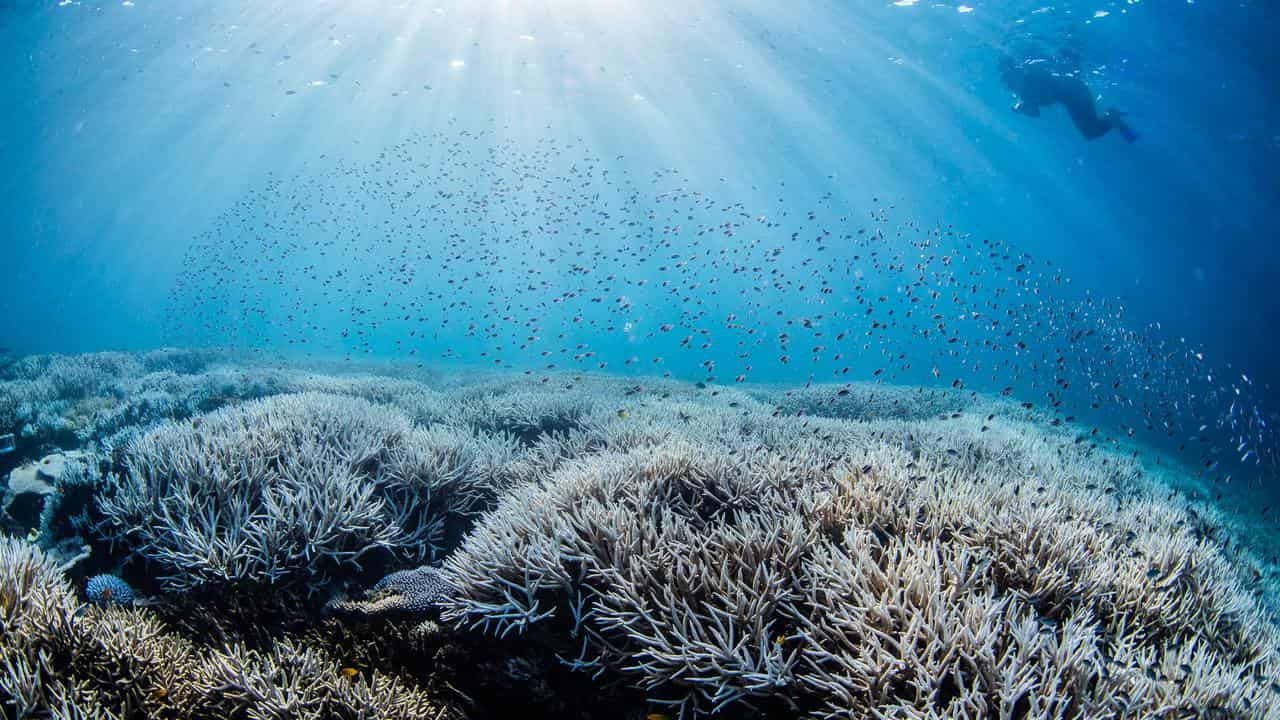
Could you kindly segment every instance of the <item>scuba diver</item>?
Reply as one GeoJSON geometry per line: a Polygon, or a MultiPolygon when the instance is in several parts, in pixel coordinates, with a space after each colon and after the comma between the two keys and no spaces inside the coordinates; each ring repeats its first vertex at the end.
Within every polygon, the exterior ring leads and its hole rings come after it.
{"type": "Polygon", "coordinates": [[[1084,138],[1091,141],[1105,135],[1114,128],[1129,143],[1135,142],[1139,136],[1123,119],[1124,113],[1112,108],[1100,116],[1097,112],[1092,93],[1083,81],[1071,74],[1054,72],[1037,61],[1016,62],[1007,55],[1001,57],[998,67],[1003,82],[1019,99],[1013,107],[1014,111],[1032,117],[1038,117],[1042,107],[1060,103],[1065,107],[1073,123],[1084,138]]]}

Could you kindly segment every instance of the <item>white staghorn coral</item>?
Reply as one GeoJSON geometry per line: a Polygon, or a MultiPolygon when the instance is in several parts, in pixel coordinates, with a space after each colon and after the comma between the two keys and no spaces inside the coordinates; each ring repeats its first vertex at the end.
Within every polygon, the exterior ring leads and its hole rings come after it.
{"type": "Polygon", "coordinates": [[[52,559],[32,545],[13,538],[0,537],[0,699],[15,718],[39,717],[47,702],[53,680],[58,674],[57,664],[50,646],[55,639],[71,631],[78,606],[69,585],[52,559]]]}
{"type": "Polygon", "coordinates": [[[22,446],[33,447],[47,442],[104,441],[116,433],[144,427],[166,419],[180,419],[238,402],[286,393],[319,392],[359,397],[380,403],[398,401],[402,395],[423,392],[423,383],[402,376],[422,378],[431,374],[398,366],[370,366],[365,373],[338,372],[321,375],[313,365],[304,367],[282,362],[246,364],[245,359],[222,351],[163,349],[142,353],[105,353],[29,356],[0,366],[0,433],[18,433],[22,446]]]}
{"type": "Polygon", "coordinates": [[[336,573],[358,571],[366,554],[381,550],[402,561],[423,562],[437,553],[451,522],[464,519],[494,497],[511,450],[510,442],[498,436],[479,437],[459,428],[416,428],[396,410],[341,396],[303,394],[274,397],[211,413],[187,422],[166,424],[136,438],[123,449],[123,472],[109,479],[97,502],[110,538],[155,565],[166,590],[175,591],[245,582],[316,591],[336,573]]]}
{"type": "Polygon", "coordinates": [[[1189,529],[1186,509],[1154,496],[1137,463],[1014,419],[951,413],[932,420],[850,422],[838,419],[774,417],[740,401],[732,408],[666,398],[623,418],[591,423],[592,442],[556,440],[539,464],[551,477],[517,488],[481,521],[444,565],[460,593],[446,600],[445,619],[502,636],[548,625],[575,649],[563,661],[584,672],[619,676],[685,715],[704,715],[738,704],[822,718],[953,717],[1077,718],[1166,716],[1208,708],[1232,717],[1259,717],[1280,711],[1280,697],[1271,684],[1279,667],[1280,633],[1219,546],[1189,529]]]}
{"type": "Polygon", "coordinates": [[[7,640],[24,643],[34,642],[47,633],[60,633],[74,615],[79,605],[74,599],[70,586],[53,560],[33,545],[13,538],[0,537],[0,631],[7,640]]]}
{"type": "Polygon", "coordinates": [[[271,718],[381,718],[410,720],[443,716],[443,711],[426,694],[408,687],[396,679],[379,673],[342,672],[337,662],[322,649],[297,641],[285,639],[262,651],[236,646],[211,653],[194,672],[194,683],[208,711],[231,716],[246,712],[248,717],[271,718]]]}
{"type": "MultiPolygon", "coordinates": [[[[297,601],[353,581],[375,555],[389,572],[444,558],[447,589],[416,593],[405,581],[424,571],[392,572],[364,612],[325,621],[342,626],[343,643],[315,632],[299,641],[266,603],[213,603],[205,593],[160,596],[168,615],[144,609],[82,609],[49,563],[20,543],[0,552],[0,562],[46,571],[1,575],[12,586],[51,588],[26,626],[65,629],[5,636],[34,638],[0,664],[2,687],[36,713],[60,697],[87,716],[130,715],[148,697],[160,713],[274,717],[298,711],[347,717],[411,717],[431,709],[413,683],[438,650],[386,615],[434,615],[503,640],[447,633],[444,641],[530,668],[554,654],[596,686],[629,686],[674,715],[839,718],[1107,718],[1280,716],[1280,633],[1262,595],[1257,562],[1212,507],[1175,493],[1135,457],[1008,401],[969,393],[864,385],[787,389],[707,386],[573,374],[429,378],[431,384],[368,374],[318,375],[297,367],[252,368],[162,357],[138,362],[148,397],[125,391],[140,417],[196,415],[122,434],[93,506],[106,523],[75,526],[147,561],[126,571],[156,570],[161,589],[176,592],[253,584],[305,617],[320,604],[297,601]],[[199,647],[162,626],[159,615],[187,631],[261,619],[260,632],[230,633],[218,648],[199,647]],[[66,681],[48,674],[73,651],[92,664],[66,681]],[[228,609],[224,624],[193,622],[190,608],[228,609]],[[196,375],[162,369],[169,362],[188,365],[196,375]]],[[[550,674],[532,669],[518,676],[544,684],[550,674]]],[[[136,420],[103,415],[103,427],[136,420]]]]}

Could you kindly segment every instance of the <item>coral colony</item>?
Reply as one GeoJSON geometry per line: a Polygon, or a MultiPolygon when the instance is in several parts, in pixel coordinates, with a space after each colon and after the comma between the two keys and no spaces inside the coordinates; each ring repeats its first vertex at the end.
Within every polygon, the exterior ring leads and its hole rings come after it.
{"type": "MultiPolygon", "coordinates": [[[[958,391],[854,383],[832,403],[830,388],[714,385],[565,373],[538,379],[508,374],[342,372],[203,352],[42,358],[67,382],[4,407],[38,437],[81,437],[84,456],[34,477],[25,496],[50,508],[27,540],[11,515],[12,537],[0,540],[0,689],[10,716],[37,718],[481,718],[485,717],[756,718],[1260,718],[1280,715],[1280,633],[1271,604],[1274,565],[1239,540],[1245,530],[1188,493],[1170,492],[1163,469],[1126,453],[1076,441],[1076,431],[1008,399],[958,391]]],[[[0,389],[5,398],[31,396],[30,380],[11,376],[0,389]]]]}
{"type": "Polygon", "coordinates": [[[89,601],[95,605],[102,606],[127,606],[132,604],[134,599],[133,591],[130,585],[119,577],[107,574],[91,577],[86,584],[86,595],[89,601]]]}

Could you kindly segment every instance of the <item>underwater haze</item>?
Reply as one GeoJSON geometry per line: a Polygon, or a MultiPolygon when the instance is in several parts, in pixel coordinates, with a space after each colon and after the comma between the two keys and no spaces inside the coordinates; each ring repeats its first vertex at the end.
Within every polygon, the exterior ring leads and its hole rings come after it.
{"type": "Polygon", "coordinates": [[[5,3],[0,18],[5,47],[4,223],[15,284],[5,296],[4,335],[17,352],[150,348],[161,343],[165,298],[194,237],[243,196],[327,158],[360,164],[413,133],[470,130],[521,144],[556,138],[634,175],[675,167],[696,187],[763,212],[780,197],[798,213],[827,192],[865,213],[877,196],[898,206],[897,218],[1003,240],[1063,265],[1081,287],[1126,300],[1134,325],[1154,321],[1211,348],[1215,357],[1265,374],[1276,309],[1265,280],[1276,273],[1277,114],[1275,20],[1265,3],[983,3],[966,12],[942,3],[764,4],[584,2],[560,3],[189,3],[179,7],[142,3],[5,3]],[[1103,104],[1123,107],[1143,136],[1138,143],[1080,142],[1058,110],[1037,121],[1017,115],[995,68],[1001,51],[1024,52],[1028,36],[1038,52],[1055,52],[1070,39],[1080,46],[1084,74],[1103,104]]]}
{"type": "Polygon", "coordinates": [[[1185,0],[738,2],[595,0],[206,2],[1,1],[0,226],[9,289],[0,296],[0,530],[0,699],[19,717],[249,717],[510,717],[743,718],[1280,716],[1280,367],[1275,362],[1280,266],[1280,24],[1269,2],[1185,0]]]}

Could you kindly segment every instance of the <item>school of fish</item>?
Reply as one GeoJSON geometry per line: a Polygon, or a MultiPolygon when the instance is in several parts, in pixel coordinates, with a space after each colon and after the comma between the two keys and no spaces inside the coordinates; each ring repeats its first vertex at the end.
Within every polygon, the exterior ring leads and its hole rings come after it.
{"type": "Polygon", "coordinates": [[[1075,440],[1141,453],[1141,444],[1180,454],[1182,464],[1216,483],[1271,481],[1279,459],[1272,419],[1247,373],[1213,363],[1207,351],[1156,326],[1128,327],[1123,303],[1077,290],[1049,258],[1031,256],[1007,241],[971,237],[960,229],[895,218],[893,203],[875,197],[861,210],[844,207],[833,191],[811,198],[796,197],[784,186],[763,189],[776,200],[763,209],[713,195],[670,167],[630,174],[618,160],[597,157],[581,139],[508,140],[499,128],[451,129],[409,137],[363,165],[322,156],[294,177],[277,177],[230,208],[193,241],[173,290],[165,321],[172,341],[328,356],[397,358],[539,372],[574,370],[672,376],[707,383],[790,380],[830,387],[833,400],[857,379],[997,393],[1052,414],[1052,423],[1080,429],[1075,440]]]}

